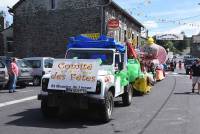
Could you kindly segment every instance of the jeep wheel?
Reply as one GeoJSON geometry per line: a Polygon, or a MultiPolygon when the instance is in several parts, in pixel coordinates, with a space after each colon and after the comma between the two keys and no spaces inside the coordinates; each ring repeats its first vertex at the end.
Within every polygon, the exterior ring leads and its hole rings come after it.
{"type": "Polygon", "coordinates": [[[56,107],[50,107],[47,105],[47,101],[43,100],[41,102],[41,109],[42,113],[45,118],[55,117],[58,113],[58,108],[56,107]]]}
{"type": "Polygon", "coordinates": [[[36,86],[40,86],[41,80],[39,77],[34,77],[33,81],[33,85],[36,86]]]}
{"type": "Polygon", "coordinates": [[[125,90],[124,94],[122,96],[123,105],[125,106],[129,106],[130,105],[132,101],[133,91],[132,87],[130,84],[126,86],[124,90],[125,90]]]}
{"type": "Polygon", "coordinates": [[[103,122],[107,122],[110,121],[112,115],[114,104],[113,95],[111,91],[108,91],[108,92],[105,97],[105,104],[104,104],[102,109],[101,112],[101,118],[103,122]]]}

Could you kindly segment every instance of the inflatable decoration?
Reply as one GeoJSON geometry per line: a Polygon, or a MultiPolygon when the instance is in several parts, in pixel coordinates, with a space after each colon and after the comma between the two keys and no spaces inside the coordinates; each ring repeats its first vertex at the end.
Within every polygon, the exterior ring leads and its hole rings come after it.
{"type": "Polygon", "coordinates": [[[144,54],[144,59],[147,64],[149,63],[147,62],[153,62],[155,65],[164,64],[167,58],[167,53],[165,49],[163,47],[156,44],[154,42],[153,38],[150,37],[147,42],[147,43],[142,49],[142,50],[144,54]]]}
{"type": "Polygon", "coordinates": [[[143,54],[144,54],[143,58],[143,62],[145,66],[146,66],[148,71],[153,72],[151,73],[155,74],[155,80],[159,81],[160,80],[164,79],[164,71],[162,67],[160,69],[160,66],[166,62],[167,58],[167,53],[165,49],[163,47],[156,44],[154,42],[153,38],[149,37],[151,38],[148,38],[147,43],[142,49],[143,54]]]}

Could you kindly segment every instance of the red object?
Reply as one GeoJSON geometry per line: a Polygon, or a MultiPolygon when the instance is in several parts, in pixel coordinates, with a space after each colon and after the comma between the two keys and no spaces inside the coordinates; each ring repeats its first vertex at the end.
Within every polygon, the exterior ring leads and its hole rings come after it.
{"type": "Polygon", "coordinates": [[[19,72],[19,69],[16,63],[12,62],[11,65],[12,76],[13,75],[14,75],[18,76],[19,72]]]}
{"type": "Polygon", "coordinates": [[[179,62],[179,67],[180,71],[182,67],[182,63],[180,62],[179,62]]]}
{"type": "Polygon", "coordinates": [[[112,19],[108,21],[108,28],[113,28],[111,29],[119,28],[119,20],[117,19],[112,19]]]}
{"type": "Polygon", "coordinates": [[[137,58],[138,56],[137,57],[137,52],[135,50],[132,46],[130,42],[129,44],[127,41],[128,53],[128,57],[129,57],[137,58]]]}
{"type": "Polygon", "coordinates": [[[190,72],[189,71],[190,79],[192,79],[192,73],[190,72]]]}

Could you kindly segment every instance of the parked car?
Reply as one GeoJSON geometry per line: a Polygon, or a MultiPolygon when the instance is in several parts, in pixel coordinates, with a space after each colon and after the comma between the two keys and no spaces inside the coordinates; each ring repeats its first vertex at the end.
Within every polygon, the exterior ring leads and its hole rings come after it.
{"type": "Polygon", "coordinates": [[[33,69],[32,75],[33,77],[33,85],[35,86],[39,86],[41,83],[41,79],[44,74],[46,74],[50,73],[53,63],[54,58],[50,57],[30,57],[28,58],[24,58],[24,60],[25,60],[30,64],[33,69]]]}
{"type": "Polygon", "coordinates": [[[17,78],[17,85],[21,86],[25,86],[31,82],[33,82],[33,78],[32,74],[33,70],[29,64],[27,63],[22,59],[17,59],[16,62],[19,69],[19,74],[17,78]]]}
{"type": "Polygon", "coordinates": [[[7,84],[9,80],[9,78],[8,71],[6,65],[2,62],[4,61],[0,61],[0,89],[3,89],[7,84]]]}
{"type": "Polygon", "coordinates": [[[187,76],[188,75],[191,68],[191,67],[194,63],[197,58],[188,58],[190,59],[186,59],[184,62],[184,65],[187,76]]]}

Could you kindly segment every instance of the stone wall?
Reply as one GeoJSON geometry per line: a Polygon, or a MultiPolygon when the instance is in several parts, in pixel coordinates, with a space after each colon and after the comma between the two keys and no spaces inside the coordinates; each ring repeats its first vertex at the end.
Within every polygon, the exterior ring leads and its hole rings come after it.
{"type": "Polygon", "coordinates": [[[0,32],[0,56],[3,56],[4,54],[4,43],[3,36],[0,32]]]}
{"type": "Polygon", "coordinates": [[[0,16],[0,33],[4,28],[4,17],[2,16],[0,16]]]}
{"type": "Polygon", "coordinates": [[[199,57],[200,59],[200,35],[193,35],[192,38],[191,53],[191,55],[196,56],[194,57],[199,57]]]}
{"type": "Polygon", "coordinates": [[[19,7],[15,9],[14,14],[14,38],[15,46],[14,55],[18,57],[41,56],[64,57],[66,49],[66,45],[68,37],[80,34],[89,33],[95,33],[100,31],[100,8],[95,6],[99,2],[94,0],[57,0],[56,3],[55,9],[51,9],[51,4],[49,0],[28,0],[23,2],[19,7]]]}

